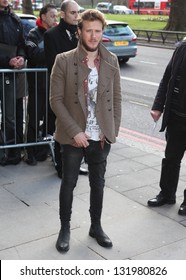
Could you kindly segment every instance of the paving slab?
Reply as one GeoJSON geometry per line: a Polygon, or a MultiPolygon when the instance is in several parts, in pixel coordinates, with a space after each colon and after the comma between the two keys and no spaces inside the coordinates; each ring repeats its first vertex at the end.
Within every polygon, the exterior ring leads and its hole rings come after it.
{"type": "Polygon", "coordinates": [[[86,260],[149,259],[186,259],[186,217],[176,214],[182,201],[186,178],[186,159],[183,160],[177,194],[177,201],[175,205],[167,205],[156,208],[149,208],[146,201],[159,193],[159,182],[161,162],[164,153],[157,149],[129,139],[119,138],[117,143],[112,148],[108,160],[106,176],[106,183],[102,219],[102,224],[105,231],[111,238],[114,245],[112,249],[101,248],[95,240],[88,235],[90,225],[89,204],[90,190],[88,176],[79,176],[78,182],[74,192],[74,197],[71,224],[71,239],[69,253],[61,254],[56,250],[55,245],[60,227],[59,214],[59,193],[61,181],[57,176],[50,157],[44,162],[39,162],[37,166],[31,167],[21,161],[20,165],[0,167],[0,255],[0,259],[29,260],[64,260],[86,260]]]}

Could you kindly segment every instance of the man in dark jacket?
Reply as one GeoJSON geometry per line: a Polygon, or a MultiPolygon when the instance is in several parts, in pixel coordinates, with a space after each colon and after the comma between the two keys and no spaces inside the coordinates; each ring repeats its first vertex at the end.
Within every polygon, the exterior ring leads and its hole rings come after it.
{"type": "MultiPolygon", "coordinates": [[[[160,183],[160,193],[155,198],[148,200],[148,205],[151,207],[155,207],[167,204],[176,204],[176,194],[179,176],[181,161],[184,155],[186,148],[186,82],[185,84],[186,76],[186,42],[182,42],[175,51],[165,71],[152,107],[151,115],[156,123],[164,111],[161,130],[162,131],[166,130],[166,138],[167,142],[165,152],[165,158],[163,158],[162,163],[160,183]]],[[[186,189],[184,192],[184,200],[179,209],[178,214],[182,215],[186,215],[186,189]]]]}
{"type": "MultiPolygon", "coordinates": [[[[27,50],[28,62],[27,64],[28,68],[46,68],[46,61],[44,47],[44,33],[49,29],[53,27],[57,24],[57,10],[55,6],[51,4],[48,4],[41,8],[39,17],[36,22],[36,27],[31,30],[28,35],[26,42],[27,50]]],[[[27,138],[27,142],[36,142],[39,135],[39,124],[41,120],[45,124],[46,112],[46,97],[47,93],[46,80],[46,73],[40,72],[42,73],[37,72],[37,91],[35,86],[36,80],[35,73],[28,73],[28,94],[29,92],[28,101],[28,117],[27,138]]],[[[48,148],[45,144],[38,149],[37,147],[27,147],[27,156],[25,160],[27,164],[32,165],[36,165],[38,160],[45,160],[47,156],[48,148]]],[[[43,125],[42,136],[46,136],[47,129],[47,125],[43,125]]]]}
{"type": "MultiPolygon", "coordinates": [[[[20,69],[24,67],[25,53],[25,45],[23,27],[19,18],[10,10],[9,6],[9,2],[6,0],[0,0],[0,69],[20,69]]],[[[4,134],[5,144],[13,144],[21,142],[23,137],[23,132],[22,128],[23,122],[23,107],[22,98],[16,99],[16,95],[14,91],[16,82],[16,75],[12,73],[7,73],[3,76],[0,72],[0,96],[2,115],[2,119],[1,128],[4,134]]],[[[20,149],[15,148],[11,148],[6,151],[5,155],[1,161],[0,164],[4,165],[9,164],[16,164],[20,162],[21,156],[20,149]]]]}
{"type": "MultiPolygon", "coordinates": [[[[65,52],[73,49],[77,47],[78,40],[76,35],[77,31],[77,25],[79,14],[79,6],[76,1],[70,0],[66,0],[62,2],[61,9],[61,16],[60,20],[59,25],[46,32],[44,38],[44,45],[47,62],[48,71],[50,76],[51,72],[57,54],[65,52]]],[[[59,177],[62,178],[62,172],[61,151],[61,147],[59,143],[55,140],[55,148],[54,146],[56,165],[56,169],[59,177]]],[[[49,106],[49,124],[48,128],[51,135],[55,132],[55,120],[56,118],[49,106]]],[[[80,170],[80,174],[87,174],[87,171],[81,167],[80,170]]]]}

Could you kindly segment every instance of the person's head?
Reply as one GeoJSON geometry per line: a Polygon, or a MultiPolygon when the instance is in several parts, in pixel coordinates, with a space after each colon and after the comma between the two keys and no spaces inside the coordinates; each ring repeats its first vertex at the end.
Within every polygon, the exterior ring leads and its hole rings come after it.
{"type": "Polygon", "coordinates": [[[6,9],[9,5],[9,1],[7,0],[0,0],[0,10],[5,10],[5,7],[6,9]]]}
{"type": "Polygon", "coordinates": [[[46,29],[49,29],[55,26],[57,21],[57,10],[55,6],[56,5],[50,4],[48,4],[46,5],[41,8],[39,16],[41,21],[43,25],[46,29]]]}
{"type": "Polygon", "coordinates": [[[61,5],[61,16],[65,22],[71,25],[77,25],[79,17],[79,6],[77,2],[73,0],[64,0],[61,5]]]}
{"type": "Polygon", "coordinates": [[[103,31],[106,25],[106,23],[104,15],[99,11],[94,9],[90,9],[85,11],[81,14],[81,17],[78,23],[78,32],[80,41],[83,46],[87,51],[92,52],[96,51],[100,42],[101,42],[102,38],[103,31]]]}

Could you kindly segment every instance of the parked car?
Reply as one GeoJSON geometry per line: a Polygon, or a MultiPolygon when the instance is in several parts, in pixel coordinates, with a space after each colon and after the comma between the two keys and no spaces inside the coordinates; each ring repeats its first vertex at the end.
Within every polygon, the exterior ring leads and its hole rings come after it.
{"type": "Polygon", "coordinates": [[[101,2],[96,5],[96,9],[104,13],[113,13],[113,7],[112,3],[105,2],[101,2]]]}
{"type": "Polygon", "coordinates": [[[137,47],[136,40],[137,42],[137,37],[130,27],[129,27],[127,23],[116,21],[107,20],[107,26],[104,31],[102,41],[105,47],[110,51],[116,54],[119,60],[126,62],[132,57],[135,57],[137,53],[137,47]]]}
{"type": "Polygon", "coordinates": [[[116,14],[134,14],[134,12],[126,6],[122,5],[114,5],[113,8],[113,13],[116,14]]]}
{"type": "Polygon", "coordinates": [[[25,37],[26,38],[30,30],[36,26],[36,21],[37,17],[35,15],[27,14],[17,14],[17,16],[19,16],[23,25],[24,29],[25,37]]]}

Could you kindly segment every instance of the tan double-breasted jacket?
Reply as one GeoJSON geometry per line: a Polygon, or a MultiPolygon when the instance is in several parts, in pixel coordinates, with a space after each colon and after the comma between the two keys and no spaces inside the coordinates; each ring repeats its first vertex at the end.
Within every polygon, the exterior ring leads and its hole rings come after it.
{"type": "MultiPolygon", "coordinates": [[[[90,70],[84,62],[87,55],[80,43],[76,49],[57,55],[52,71],[50,81],[50,104],[52,109],[56,116],[56,123],[55,140],[62,144],[73,144],[73,137],[79,133],[85,131],[87,116],[87,105],[85,91],[85,82],[87,81],[90,70]]],[[[118,134],[121,117],[121,96],[120,71],[117,57],[111,53],[100,43],[99,47],[100,63],[98,75],[97,101],[96,108],[96,114],[97,120],[102,132],[111,143],[114,143],[118,134]]]]}

